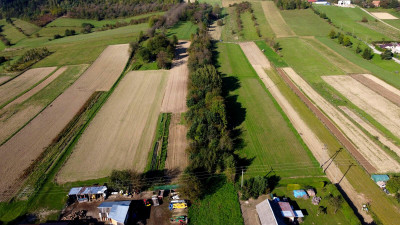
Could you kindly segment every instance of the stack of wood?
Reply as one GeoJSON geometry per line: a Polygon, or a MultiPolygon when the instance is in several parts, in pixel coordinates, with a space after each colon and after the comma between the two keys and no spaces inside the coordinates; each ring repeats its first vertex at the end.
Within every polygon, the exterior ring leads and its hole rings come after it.
{"type": "Polygon", "coordinates": [[[63,217],[62,220],[79,220],[88,219],[86,215],[87,211],[85,210],[79,210],[81,211],[77,211],[72,213],[68,215],[63,217]]]}

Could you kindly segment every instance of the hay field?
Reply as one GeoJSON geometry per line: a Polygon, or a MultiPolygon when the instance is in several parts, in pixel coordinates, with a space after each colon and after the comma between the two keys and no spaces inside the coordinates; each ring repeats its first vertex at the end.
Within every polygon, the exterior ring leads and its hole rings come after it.
{"type": "Polygon", "coordinates": [[[371,116],[377,121],[398,137],[400,137],[400,108],[396,105],[382,96],[378,94],[354,79],[349,76],[325,76],[321,78],[323,78],[326,82],[337,90],[358,107],[367,113],[371,116]]]}
{"type": "Polygon", "coordinates": [[[261,4],[264,11],[264,14],[268,22],[275,34],[277,38],[284,37],[289,37],[297,35],[291,30],[291,29],[285,21],[281,15],[278,8],[276,7],[274,2],[272,1],[262,1],[261,4]]]}
{"type": "Polygon", "coordinates": [[[398,18],[394,16],[389,13],[383,12],[372,12],[371,14],[378,18],[378,19],[389,20],[394,20],[398,19],[398,18]]]}
{"type": "Polygon", "coordinates": [[[147,157],[152,146],[162,99],[167,81],[168,75],[168,71],[132,71],[126,75],[86,130],[77,144],[71,156],[60,172],[57,179],[58,182],[64,182],[93,179],[109,176],[113,169],[135,169],[139,171],[143,170],[147,162],[147,157]]]}
{"type": "Polygon", "coordinates": [[[30,69],[11,81],[10,81],[5,84],[0,86],[0,107],[5,105],[11,100],[31,88],[51,73],[57,68],[55,67],[46,67],[43,68],[30,69]]]}
{"type": "MultiPolygon", "coordinates": [[[[291,68],[284,68],[285,73],[291,78],[296,85],[300,87],[305,94],[324,112],[327,114],[327,115],[342,131],[354,144],[357,148],[359,153],[361,153],[376,170],[383,173],[388,172],[400,172],[400,164],[393,159],[361,130],[331,104],[328,102],[320,95],[305,81],[291,68]]],[[[361,161],[360,164],[366,163],[361,161]]]]}
{"type": "Polygon", "coordinates": [[[34,160],[38,158],[45,148],[49,145],[74,117],[80,110],[83,106],[97,90],[108,90],[121,74],[129,58],[129,44],[124,45],[116,45],[107,47],[99,57],[87,71],[71,86],[62,94],[55,99],[52,103],[9,140],[0,147],[0,174],[3,174],[0,189],[6,189],[10,186],[16,188],[19,183],[18,178],[22,175],[24,170],[28,168],[34,160]]]}
{"type": "Polygon", "coordinates": [[[188,72],[187,62],[188,58],[187,49],[190,45],[190,42],[186,41],[180,41],[177,47],[177,56],[173,63],[172,67],[168,81],[164,98],[162,103],[161,110],[163,112],[181,113],[187,111],[186,100],[187,90],[189,71],[188,72]]]}

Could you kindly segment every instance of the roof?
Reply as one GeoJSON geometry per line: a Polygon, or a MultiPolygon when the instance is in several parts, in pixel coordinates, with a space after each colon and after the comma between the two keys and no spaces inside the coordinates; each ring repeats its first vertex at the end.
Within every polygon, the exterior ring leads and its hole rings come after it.
{"type": "Polygon", "coordinates": [[[270,203],[268,199],[267,199],[256,205],[256,209],[261,223],[263,225],[278,225],[278,223],[275,217],[275,215],[271,207],[270,203]]]}
{"type": "Polygon", "coordinates": [[[286,217],[295,217],[295,215],[291,206],[289,202],[278,202],[278,204],[281,210],[283,216],[286,217]]]}
{"type": "Polygon", "coordinates": [[[105,186],[95,186],[91,187],[76,187],[71,189],[68,195],[75,195],[92,194],[103,194],[107,189],[107,187],[105,186]]]}
{"type": "Polygon", "coordinates": [[[294,211],[295,217],[302,217],[300,218],[304,217],[304,216],[301,210],[296,210],[294,211]]]}
{"type": "Polygon", "coordinates": [[[108,218],[110,218],[120,223],[125,223],[126,218],[127,218],[129,208],[129,204],[128,206],[124,205],[113,205],[109,215],[108,218]]]}
{"type": "Polygon", "coordinates": [[[294,197],[299,198],[304,196],[308,194],[303,190],[293,190],[294,197]]]}
{"type": "Polygon", "coordinates": [[[389,176],[387,175],[381,175],[375,174],[371,176],[371,179],[375,181],[374,182],[382,181],[386,181],[385,182],[389,180],[389,176]]]}
{"type": "Polygon", "coordinates": [[[100,208],[111,208],[115,205],[126,206],[130,206],[131,202],[132,201],[115,201],[111,202],[103,202],[97,207],[100,208]]]}
{"type": "Polygon", "coordinates": [[[308,0],[308,2],[316,2],[318,0],[308,0]]]}

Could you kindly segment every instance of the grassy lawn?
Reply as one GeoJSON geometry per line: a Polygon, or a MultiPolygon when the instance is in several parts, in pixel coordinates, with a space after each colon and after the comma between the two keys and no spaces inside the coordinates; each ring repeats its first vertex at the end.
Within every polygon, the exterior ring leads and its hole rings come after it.
{"type": "Polygon", "coordinates": [[[190,40],[192,34],[195,34],[197,31],[198,26],[189,21],[185,22],[180,22],[168,31],[167,36],[177,35],[175,36],[177,36],[179,40],[190,40]]]}
{"type": "Polygon", "coordinates": [[[275,67],[286,67],[288,66],[284,60],[274,51],[267,45],[265,41],[255,41],[256,45],[262,50],[263,50],[264,54],[269,60],[269,61],[273,63],[275,67]]]}
{"type": "Polygon", "coordinates": [[[233,83],[237,82],[238,87],[234,90],[230,89],[230,94],[227,99],[227,108],[228,114],[233,113],[230,123],[237,128],[242,130],[243,144],[242,149],[238,150],[238,154],[249,161],[248,175],[264,175],[272,168],[280,177],[287,177],[309,175],[323,175],[318,164],[288,120],[262,83],[238,45],[234,44],[221,44],[218,45],[220,69],[221,72],[227,75],[225,82],[228,89],[234,87],[233,83]],[[299,163],[301,164],[293,169],[293,163],[299,163]]]}
{"type": "Polygon", "coordinates": [[[80,27],[76,27],[70,26],[68,27],[45,27],[43,28],[39,31],[39,35],[44,37],[53,38],[54,36],[54,35],[58,34],[62,36],[66,35],[65,34],[65,30],[67,29],[71,30],[75,30],[77,34],[78,33],[79,33],[82,28],[80,27]]]}
{"type": "Polygon", "coordinates": [[[26,37],[24,34],[19,31],[13,26],[8,23],[6,23],[5,20],[1,20],[5,22],[4,23],[0,23],[5,26],[2,27],[3,31],[2,34],[13,44],[19,43],[18,42],[26,37]]]}
{"type": "Polygon", "coordinates": [[[31,23],[24,21],[25,20],[15,19],[14,22],[15,26],[21,28],[24,32],[25,34],[30,35],[40,30],[41,28],[31,23]]]}
{"type": "Polygon", "coordinates": [[[284,10],[280,11],[282,16],[290,27],[297,35],[302,36],[324,36],[328,34],[332,28],[332,27],[317,15],[310,9],[304,10],[284,10]]]}
{"type": "Polygon", "coordinates": [[[260,39],[262,38],[258,36],[256,30],[256,28],[252,19],[250,18],[252,17],[251,13],[246,11],[247,12],[242,13],[240,16],[241,19],[243,24],[243,28],[242,33],[244,41],[245,40],[255,40],[260,39]]]}
{"type": "Polygon", "coordinates": [[[196,224],[200,225],[204,224],[223,225],[229,224],[230,225],[238,225],[243,224],[243,219],[241,213],[238,196],[234,187],[232,183],[226,183],[224,178],[216,177],[218,178],[212,178],[209,180],[210,186],[208,186],[208,194],[204,198],[199,201],[195,202],[189,209],[188,216],[190,220],[190,224],[196,224]]]}
{"type": "Polygon", "coordinates": [[[270,38],[274,37],[274,33],[271,28],[265,16],[260,2],[252,2],[252,7],[255,16],[259,25],[260,31],[263,38],[267,37],[270,38]]]}
{"type": "Polygon", "coordinates": [[[347,32],[353,33],[360,38],[369,42],[376,40],[382,40],[382,38],[389,40],[389,37],[379,32],[370,28],[380,26],[382,30],[389,28],[385,25],[380,23],[375,25],[375,19],[364,12],[358,8],[349,8],[330,6],[321,6],[317,5],[313,7],[315,7],[320,13],[324,12],[332,21],[335,25],[347,32]],[[364,16],[369,20],[368,24],[363,24],[361,21],[364,16]]]}

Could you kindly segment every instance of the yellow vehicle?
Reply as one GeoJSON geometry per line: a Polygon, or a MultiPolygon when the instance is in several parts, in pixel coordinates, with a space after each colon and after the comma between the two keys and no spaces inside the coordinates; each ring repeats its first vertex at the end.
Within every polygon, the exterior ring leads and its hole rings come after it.
{"type": "Polygon", "coordinates": [[[170,210],[177,209],[183,209],[187,208],[187,203],[170,203],[169,208],[170,210]]]}

